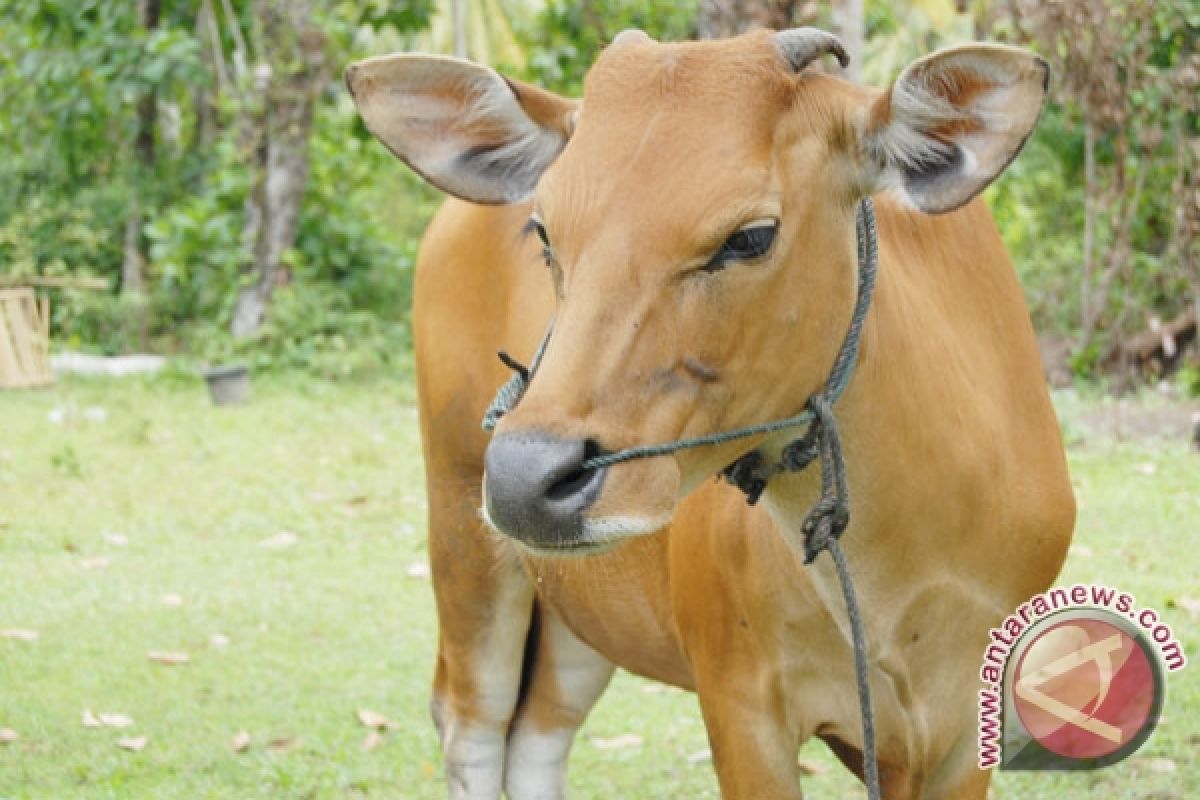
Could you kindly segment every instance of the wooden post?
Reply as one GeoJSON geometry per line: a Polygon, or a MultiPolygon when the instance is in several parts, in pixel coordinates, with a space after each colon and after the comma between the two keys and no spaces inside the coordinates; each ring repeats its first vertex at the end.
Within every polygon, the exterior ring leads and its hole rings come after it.
{"type": "Polygon", "coordinates": [[[54,383],[49,361],[49,303],[47,298],[37,299],[30,288],[0,290],[0,388],[43,386],[54,383]]]}

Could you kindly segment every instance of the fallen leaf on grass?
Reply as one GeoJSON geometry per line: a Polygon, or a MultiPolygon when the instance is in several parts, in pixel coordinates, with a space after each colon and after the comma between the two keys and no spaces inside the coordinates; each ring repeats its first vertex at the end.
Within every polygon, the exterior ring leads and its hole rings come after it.
{"type": "Polygon", "coordinates": [[[161,595],[160,602],[164,605],[170,607],[177,607],[182,606],[183,602],[181,595],[174,593],[168,593],[161,595]]]}
{"type": "Polygon", "coordinates": [[[133,720],[128,716],[118,713],[106,712],[98,714],[99,722],[107,727],[118,728],[124,728],[133,724],[133,720]]]}
{"type": "Polygon", "coordinates": [[[688,763],[692,765],[696,765],[709,762],[712,758],[711,750],[706,748],[695,752],[687,756],[688,763]]]}
{"type": "Polygon", "coordinates": [[[39,632],[35,630],[16,628],[11,628],[0,630],[0,638],[4,638],[25,641],[36,641],[39,637],[39,632]]]}
{"type": "Polygon", "coordinates": [[[210,636],[209,642],[213,647],[222,648],[227,647],[230,643],[230,639],[223,634],[218,633],[210,636]]]}
{"type": "Polygon", "coordinates": [[[81,721],[83,726],[89,728],[96,728],[101,727],[102,723],[96,717],[89,709],[85,709],[82,713],[82,717],[81,721]]]}
{"type": "Polygon", "coordinates": [[[101,556],[84,558],[80,563],[83,568],[89,570],[103,569],[108,567],[112,561],[107,557],[101,556]]]}
{"type": "Polygon", "coordinates": [[[1144,462],[1136,465],[1135,470],[1140,473],[1146,475],[1154,475],[1157,471],[1157,464],[1153,462],[1144,462]]]}
{"type": "Polygon", "coordinates": [[[109,544],[118,547],[125,547],[128,543],[128,539],[125,535],[118,533],[105,531],[102,535],[102,538],[109,544]]]}
{"type": "Polygon", "coordinates": [[[430,577],[430,568],[428,564],[424,562],[414,562],[407,568],[406,573],[408,577],[418,579],[425,579],[430,577]]]}
{"type": "Polygon", "coordinates": [[[173,666],[184,664],[190,662],[190,657],[187,653],[178,651],[151,651],[146,654],[148,659],[157,663],[173,666]]]}
{"type": "Polygon", "coordinates": [[[393,729],[396,727],[396,723],[378,712],[369,709],[361,708],[356,711],[356,717],[363,726],[377,730],[393,729]]]}
{"type": "Polygon", "coordinates": [[[1177,770],[1177,765],[1175,761],[1169,758],[1161,757],[1144,759],[1142,762],[1150,771],[1162,774],[1172,774],[1177,770]]]}
{"type": "Polygon", "coordinates": [[[1168,600],[1167,606],[1171,608],[1178,608],[1184,610],[1195,620],[1200,614],[1200,599],[1185,596],[1177,599],[1168,600]]]}
{"type": "Polygon", "coordinates": [[[811,776],[816,776],[821,775],[827,772],[827,768],[820,764],[800,758],[797,763],[799,768],[802,773],[811,776]]]}
{"type": "Polygon", "coordinates": [[[630,748],[641,747],[643,743],[643,738],[636,734],[627,733],[608,738],[592,737],[591,742],[597,749],[606,750],[626,749],[630,748]]]}
{"type": "Polygon", "coordinates": [[[286,531],[282,531],[261,541],[260,546],[271,549],[280,549],[292,546],[298,541],[298,537],[293,533],[286,531]]]}
{"type": "Polygon", "coordinates": [[[18,733],[14,730],[9,728],[0,728],[0,744],[7,744],[15,741],[20,738],[18,733]]]}
{"type": "Polygon", "coordinates": [[[376,730],[371,730],[368,733],[363,742],[363,749],[369,752],[374,750],[384,741],[384,737],[376,730]]]}
{"type": "Polygon", "coordinates": [[[247,750],[251,742],[251,736],[246,730],[241,730],[232,738],[231,747],[234,753],[241,753],[247,750]]]}
{"type": "Polygon", "coordinates": [[[288,736],[277,737],[268,742],[267,749],[273,752],[286,752],[292,749],[298,745],[299,741],[298,737],[288,736]]]}
{"type": "Polygon", "coordinates": [[[148,736],[144,736],[122,738],[117,740],[117,746],[123,749],[136,752],[143,750],[148,745],[148,736]]]}

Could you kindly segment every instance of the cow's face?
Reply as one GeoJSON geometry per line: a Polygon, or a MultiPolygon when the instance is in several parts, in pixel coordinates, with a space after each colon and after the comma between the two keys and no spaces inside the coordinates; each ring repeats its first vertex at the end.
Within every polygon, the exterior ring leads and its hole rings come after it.
{"type": "Polygon", "coordinates": [[[681,496],[759,443],[745,440],[586,471],[580,466],[592,454],[700,435],[793,415],[826,380],[850,319],[856,285],[854,215],[858,200],[881,187],[893,187],[921,211],[945,212],[971,199],[1011,160],[1033,127],[1045,95],[1045,63],[1022,51],[994,46],[957,47],[914,63],[882,94],[803,69],[811,59],[841,49],[828,33],[804,29],[776,34],[761,32],[722,42],[659,44],[636,32],[622,34],[593,66],[580,105],[501,78],[486,68],[442,58],[395,56],[352,67],[347,79],[369,126],[390,148],[433,182],[469,200],[505,203],[533,196],[532,232],[542,238],[557,299],[553,335],[526,397],[498,426],[487,454],[486,509],[495,526],[537,550],[585,552],[665,526],[681,496]]]}

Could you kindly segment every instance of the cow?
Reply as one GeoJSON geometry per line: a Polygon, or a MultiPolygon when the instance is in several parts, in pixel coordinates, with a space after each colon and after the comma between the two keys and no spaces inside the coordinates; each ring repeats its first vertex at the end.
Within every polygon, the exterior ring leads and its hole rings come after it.
{"type": "Polygon", "coordinates": [[[751,452],[773,461],[798,432],[785,431],[606,466],[586,467],[596,455],[794,416],[826,381],[856,305],[856,208],[874,197],[878,234],[878,281],[851,380],[836,406],[852,508],[842,542],[863,612],[883,793],[886,798],[985,798],[991,775],[976,764],[978,671],[991,627],[1059,574],[1076,515],[1060,433],[1042,376],[1032,327],[1011,262],[980,193],[1017,154],[1040,115],[1047,88],[1047,64],[1024,50],[986,43],[951,47],[915,61],[885,91],[856,85],[808,66],[823,55],[846,56],[833,35],[808,28],[703,42],[659,43],[638,30],[619,34],[589,69],[581,100],[565,98],[464,60],[410,53],[378,57],[348,67],[346,81],[369,131],[416,172],[451,196],[427,229],[415,275],[413,323],[420,420],[429,496],[429,548],[440,629],[432,708],[452,798],[562,798],[571,739],[618,667],[697,692],[723,797],[749,799],[802,797],[796,748],[817,735],[853,773],[863,776],[863,739],[846,608],[828,555],[804,566],[802,521],[821,490],[820,468],[774,475],[756,505],[713,476],[751,452]],[[523,397],[487,436],[479,419],[509,372],[494,354],[503,348],[527,364],[546,343],[523,397]]]}

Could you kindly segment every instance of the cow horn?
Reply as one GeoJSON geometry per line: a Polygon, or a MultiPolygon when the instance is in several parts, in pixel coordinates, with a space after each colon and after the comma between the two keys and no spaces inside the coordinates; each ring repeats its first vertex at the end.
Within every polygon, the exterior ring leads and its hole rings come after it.
{"type": "Polygon", "coordinates": [[[840,40],[831,33],[812,27],[800,27],[777,32],[774,36],[775,41],[782,54],[787,60],[795,71],[800,72],[814,60],[824,55],[834,55],[844,69],[850,62],[849,56],[840,40]]]}

